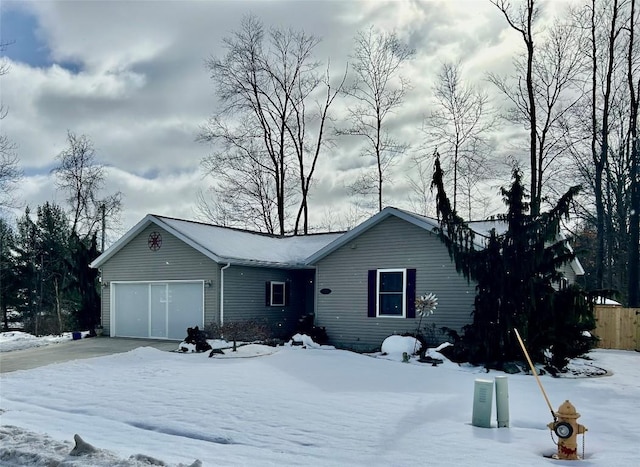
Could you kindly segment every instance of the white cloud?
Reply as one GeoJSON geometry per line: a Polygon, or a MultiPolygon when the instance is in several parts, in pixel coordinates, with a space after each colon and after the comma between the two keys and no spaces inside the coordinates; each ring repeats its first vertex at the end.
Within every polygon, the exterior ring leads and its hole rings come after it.
{"type": "Polygon", "coordinates": [[[198,190],[207,188],[199,170],[160,174],[151,179],[136,175],[117,168],[108,168],[106,175],[108,190],[124,192],[122,224],[123,228],[129,228],[147,214],[154,214],[172,217],[195,218],[196,214],[193,207],[193,201],[196,200],[198,190]]]}
{"type": "MultiPolygon", "coordinates": [[[[469,78],[481,82],[482,74],[490,68],[503,70],[509,66],[513,47],[505,48],[505,43],[516,44],[498,10],[487,1],[307,1],[293,2],[275,1],[141,1],[135,2],[73,1],[30,2],[18,5],[38,18],[37,35],[49,49],[53,65],[40,68],[14,62],[10,74],[2,77],[2,97],[11,114],[2,122],[3,129],[17,145],[22,164],[28,174],[48,174],[58,153],[66,147],[67,130],[86,135],[94,142],[98,159],[110,167],[108,188],[124,192],[123,228],[128,228],[148,212],[193,218],[197,189],[206,186],[198,165],[210,148],[195,142],[199,127],[216,108],[213,85],[203,64],[206,57],[223,54],[222,39],[236,30],[243,16],[252,12],[268,26],[300,28],[324,38],[317,50],[318,60],[331,59],[332,76],[338,79],[347,64],[356,30],[371,26],[396,31],[416,48],[417,58],[404,70],[414,85],[405,105],[394,117],[400,138],[416,147],[420,142],[419,128],[428,104],[434,75],[443,61],[464,60],[469,78]]],[[[358,156],[360,142],[353,138],[338,138],[335,147],[326,150],[320,163],[312,197],[314,205],[342,210],[350,209],[345,187],[352,182],[357,170],[370,162],[358,156]]],[[[32,206],[54,195],[50,176],[30,176],[20,194],[32,206]]],[[[389,191],[393,204],[400,205],[409,197],[401,173],[394,177],[396,184],[389,191]]],[[[345,102],[335,106],[334,115],[339,122],[345,102]]]]}

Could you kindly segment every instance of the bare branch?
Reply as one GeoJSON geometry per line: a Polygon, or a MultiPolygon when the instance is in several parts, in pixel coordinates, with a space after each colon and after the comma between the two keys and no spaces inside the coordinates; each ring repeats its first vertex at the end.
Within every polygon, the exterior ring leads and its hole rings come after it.
{"type": "Polygon", "coordinates": [[[403,155],[406,151],[408,144],[398,142],[390,134],[387,128],[389,116],[400,107],[409,88],[409,83],[399,74],[403,64],[414,56],[415,52],[402,42],[395,33],[386,33],[370,28],[367,32],[361,31],[356,36],[352,67],[356,75],[353,85],[345,89],[345,94],[354,99],[355,103],[349,110],[350,126],[338,130],[339,135],[360,136],[366,141],[361,154],[366,157],[373,157],[375,161],[375,174],[364,174],[355,185],[355,193],[368,194],[373,180],[375,180],[378,210],[383,210],[383,185],[388,179],[388,169],[394,165],[396,158],[403,155]]]}

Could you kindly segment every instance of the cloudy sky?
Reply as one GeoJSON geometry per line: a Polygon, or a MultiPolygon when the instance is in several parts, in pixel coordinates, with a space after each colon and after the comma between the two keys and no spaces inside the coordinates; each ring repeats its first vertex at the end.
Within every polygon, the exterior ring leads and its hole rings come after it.
{"type": "MultiPolygon", "coordinates": [[[[11,72],[0,80],[2,100],[10,112],[2,122],[2,130],[15,143],[25,177],[18,194],[25,205],[36,206],[50,199],[62,203],[62,195],[56,192],[50,172],[57,156],[67,145],[67,131],[88,136],[95,145],[98,160],[107,166],[107,192],[121,191],[124,195],[121,231],[129,228],[148,213],[195,219],[197,193],[211,182],[203,177],[200,162],[211,149],[195,141],[200,127],[216,109],[215,90],[203,63],[207,57],[223,55],[222,39],[238,29],[243,15],[254,14],[268,27],[294,27],[323,38],[316,50],[316,59],[330,62],[333,75],[337,77],[344,71],[356,31],[373,27],[396,32],[418,51],[415,59],[403,70],[414,86],[405,104],[395,117],[398,134],[416,147],[419,142],[419,130],[428,107],[435,75],[442,62],[461,60],[465,78],[488,88],[483,78],[488,71],[508,73],[513,56],[521,50],[521,38],[509,28],[500,12],[487,0],[449,0],[361,1],[357,0],[293,1],[276,0],[190,1],[22,1],[4,0],[0,3],[1,41],[11,45],[4,50],[11,72]]],[[[325,222],[328,214],[348,209],[347,185],[354,181],[357,168],[363,165],[349,142],[339,141],[337,146],[323,155],[311,201],[315,224],[325,222]]],[[[403,174],[407,163],[399,165],[385,203],[408,208],[409,189],[403,174]]],[[[558,1],[546,6],[557,8],[558,1]]]]}

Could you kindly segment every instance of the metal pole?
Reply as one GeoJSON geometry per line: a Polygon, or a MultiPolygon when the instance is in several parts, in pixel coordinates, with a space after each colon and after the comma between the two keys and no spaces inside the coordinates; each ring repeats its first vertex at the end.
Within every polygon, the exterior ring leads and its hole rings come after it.
{"type": "Polygon", "coordinates": [[[526,358],[538,384],[545,399],[554,420],[554,422],[557,418],[549,400],[539,378],[536,370],[531,360],[523,342],[516,328],[514,328],[515,334],[524,353],[526,358]]]}

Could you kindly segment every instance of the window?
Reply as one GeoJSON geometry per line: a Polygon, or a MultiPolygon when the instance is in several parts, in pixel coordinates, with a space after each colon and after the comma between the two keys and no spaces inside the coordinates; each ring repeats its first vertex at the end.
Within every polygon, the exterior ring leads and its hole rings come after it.
{"type": "Polygon", "coordinates": [[[370,270],[368,278],[368,317],[376,317],[415,318],[415,285],[416,269],[398,269],[384,269],[370,270]]]}
{"type": "Polygon", "coordinates": [[[377,270],[377,283],[378,287],[377,294],[377,316],[384,316],[405,317],[405,276],[406,270],[377,270]]]}
{"type": "Polygon", "coordinates": [[[285,306],[288,304],[287,295],[287,291],[286,282],[281,282],[271,281],[266,283],[266,306],[285,306]]]}

